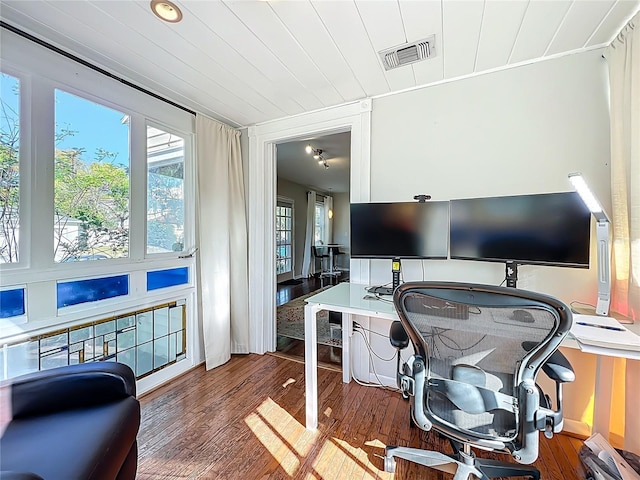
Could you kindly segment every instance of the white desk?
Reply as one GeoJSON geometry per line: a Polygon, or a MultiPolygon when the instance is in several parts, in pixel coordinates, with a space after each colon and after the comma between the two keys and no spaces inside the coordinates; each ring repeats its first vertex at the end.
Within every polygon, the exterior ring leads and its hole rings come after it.
{"type": "Polygon", "coordinates": [[[337,311],[342,313],[342,358],[343,382],[348,383],[351,379],[350,352],[350,338],[352,330],[352,315],[359,315],[383,318],[391,321],[398,320],[393,303],[376,300],[364,300],[363,298],[367,293],[364,285],[353,284],[344,282],[306,299],[305,314],[305,381],[306,403],[306,427],[310,429],[317,429],[318,416],[317,348],[317,312],[321,310],[337,311]]]}
{"type": "MultiPolygon", "coordinates": [[[[317,428],[318,420],[317,342],[317,330],[316,313],[321,310],[342,312],[343,372],[343,382],[348,383],[351,379],[350,350],[350,339],[352,331],[352,315],[359,315],[387,319],[391,322],[398,319],[393,303],[377,300],[363,300],[367,293],[364,285],[341,283],[306,299],[305,314],[305,381],[306,403],[306,428],[311,429],[317,428]]],[[[640,391],[640,360],[630,360],[638,352],[627,352],[623,350],[611,350],[610,355],[603,353],[597,356],[596,387],[594,394],[594,415],[593,432],[608,432],[613,390],[613,364],[615,356],[627,358],[625,400],[625,449],[640,454],[640,411],[637,407],[637,396],[640,391]]],[[[569,334],[562,345],[567,347],[580,349],[577,343],[569,334]]],[[[640,323],[625,326],[640,335],[640,323]]]]}

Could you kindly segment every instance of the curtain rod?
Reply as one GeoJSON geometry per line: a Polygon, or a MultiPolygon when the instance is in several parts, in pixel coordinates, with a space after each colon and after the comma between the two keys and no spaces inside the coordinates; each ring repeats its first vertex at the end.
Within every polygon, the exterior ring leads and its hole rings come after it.
{"type": "Polygon", "coordinates": [[[195,112],[179,104],[150,91],[123,78],[111,73],[106,70],[76,56],[39,38],[24,31],[0,19],[0,26],[18,35],[74,61],[84,66],[115,80],[125,85],[155,98],[171,105],[195,116],[195,112]]]}
{"type": "MultiPolygon", "coordinates": [[[[326,198],[331,196],[332,195],[322,194],[324,193],[315,192],[316,196],[320,196],[326,198]]],[[[308,193],[312,192],[310,191],[306,192],[308,193]]]]}

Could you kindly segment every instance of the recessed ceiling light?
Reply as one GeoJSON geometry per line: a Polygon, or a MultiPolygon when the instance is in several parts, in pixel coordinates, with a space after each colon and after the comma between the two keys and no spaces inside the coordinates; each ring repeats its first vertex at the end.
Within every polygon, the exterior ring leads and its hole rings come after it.
{"type": "Polygon", "coordinates": [[[150,5],[153,12],[157,16],[163,20],[171,23],[175,23],[179,22],[182,18],[182,12],[175,4],[170,1],[166,0],[151,0],[150,5]]]}

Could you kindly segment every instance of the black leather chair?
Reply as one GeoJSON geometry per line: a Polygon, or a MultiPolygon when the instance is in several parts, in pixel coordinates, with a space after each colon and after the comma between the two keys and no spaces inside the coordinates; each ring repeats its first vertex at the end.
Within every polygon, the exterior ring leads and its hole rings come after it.
{"type": "Polygon", "coordinates": [[[445,282],[411,282],[401,285],[394,291],[394,302],[400,321],[392,324],[390,334],[391,344],[400,351],[412,343],[414,355],[402,366],[399,353],[397,381],[404,397],[409,399],[412,423],[426,431],[433,429],[448,438],[453,448],[453,454],[387,445],[384,465],[387,472],[394,472],[397,457],[454,474],[454,480],[523,476],[539,480],[540,472],[531,465],[538,456],[539,432],[543,430],[548,438],[562,429],[562,383],[576,379],[569,363],[557,349],[571,327],[572,317],[570,310],[563,302],[549,296],[512,288],[445,282]],[[555,410],[549,396],[545,395],[535,381],[540,368],[556,383],[555,410]],[[516,462],[505,462],[476,458],[471,447],[508,453],[516,462]]]}
{"type": "Polygon", "coordinates": [[[140,423],[140,406],[136,396],[135,376],[129,366],[113,362],[94,362],[41,371],[11,379],[0,384],[3,412],[11,411],[11,417],[0,439],[0,479],[93,480],[135,480],[137,466],[137,435],[140,423]]]}

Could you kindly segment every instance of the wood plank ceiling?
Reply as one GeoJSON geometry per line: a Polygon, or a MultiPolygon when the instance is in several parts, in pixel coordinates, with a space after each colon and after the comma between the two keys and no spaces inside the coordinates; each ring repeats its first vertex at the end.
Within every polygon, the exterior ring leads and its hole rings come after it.
{"type": "Polygon", "coordinates": [[[185,16],[176,25],[162,22],[151,13],[148,0],[134,1],[92,0],[82,1],[2,0],[0,7],[2,20],[185,106],[236,127],[246,126],[362,99],[558,55],[607,45],[639,7],[640,0],[364,0],[175,1],[185,16]],[[378,51],[425,38],[435,34],[435,57],[385,72],[378,51]]]}

